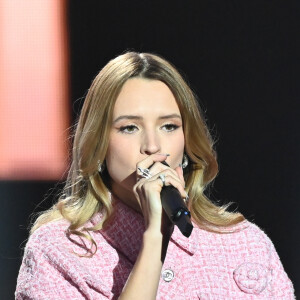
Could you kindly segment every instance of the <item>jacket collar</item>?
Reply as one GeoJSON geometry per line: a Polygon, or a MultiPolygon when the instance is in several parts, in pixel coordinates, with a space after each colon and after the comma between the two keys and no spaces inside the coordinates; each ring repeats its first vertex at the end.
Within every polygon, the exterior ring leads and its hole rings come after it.
{"type": "MultiPolygon", "coordinates": [[[[135,262],[142,244],[143,235],[145,228],[143,216],[126,205],[120,200],[113,198],[113,214],[110,221],[105,228],[100,230],[100,232],[107,241],[115,248],[129,259],[133,263],[135,262]]],[[[193,230],[191,236],[188,238],[182,235],[176,225],[170,241],[174,243],[178,247],[191,255],[195,253],[198,245],[196,237],[196,230],[193,230]]]]}

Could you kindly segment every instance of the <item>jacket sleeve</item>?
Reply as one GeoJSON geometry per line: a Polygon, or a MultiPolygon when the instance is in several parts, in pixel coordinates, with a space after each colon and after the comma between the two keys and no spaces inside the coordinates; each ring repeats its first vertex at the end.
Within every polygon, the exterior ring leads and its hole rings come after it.
{"type": "Polygon", "coordinates": [[[244,230],[240,231],[241,236],[238,240],[241,247],[239,247],[238,254],[240,254],[239,259],[243,262],[234,269],[233,276],[235,282],[238,287],[244,294],[243,299],[266,299],[287,300],[291,300],[295,299],[293,285],[284,269],[273,243],[263,230],[262,230],[256,225],[252,223],[244,230]]]}
{"type": "Polygon", "coordinates": [[[269,249],[270,261],[270,268],[272,271],[272,279],[270,284],[271,286],[271,292],[272,296],[276,299],[282,299],[286,300],[295,299],[295,297],[293,285],[287,274],[284,269],[276,250],[271,240],[266,236],[266,241],[269,249]]]}
{"type": "Polygon", "coordinates": [[[82,278],[81,274],[77,271],[76,266],[67,266],[63,260],[58,260],[50,253],[39,247],[32,247],[27,244],[19,273],[15,295],[15,300],[21,300],[30,299],[34,300],[55,299],[95,299],[104,300],[111,298],[111,293],[103,288],[103,291],[90,288],[86,278],[82,278]]]}

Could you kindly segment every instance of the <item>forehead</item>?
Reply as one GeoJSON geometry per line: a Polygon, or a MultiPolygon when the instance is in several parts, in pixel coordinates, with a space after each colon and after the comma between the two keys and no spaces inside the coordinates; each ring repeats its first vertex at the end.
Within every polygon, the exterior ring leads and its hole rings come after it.
{"type": "Polygon", "coordinates": [[[151,80],[139,78],[133,78],[126,81],[116,101],[114,109],[114,116],[122,114],[149,114],[154,113],[158,114],[175,113],[180,113],[177,103],[173,94],[166,84],[161,81],[157,80],[151,80]]]}

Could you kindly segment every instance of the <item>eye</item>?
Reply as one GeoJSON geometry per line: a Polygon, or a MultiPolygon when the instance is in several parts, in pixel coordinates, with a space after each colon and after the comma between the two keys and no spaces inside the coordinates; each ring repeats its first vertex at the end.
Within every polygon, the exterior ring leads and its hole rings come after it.
{"type": "Polygon", "coordinates": [[[130,125],[126,126],[120,127],[119,131],[122,133],[130,134],[135,132],[138,129],[137,126],[133,125],[130,125]]]}
{"type": "Polygon", "coordinates": [[[178,127],[179,129],[179,126],[174,124],[166,124],[161,127],[165,128],[166,131],[169,132],[176,130],[178,127]]]}

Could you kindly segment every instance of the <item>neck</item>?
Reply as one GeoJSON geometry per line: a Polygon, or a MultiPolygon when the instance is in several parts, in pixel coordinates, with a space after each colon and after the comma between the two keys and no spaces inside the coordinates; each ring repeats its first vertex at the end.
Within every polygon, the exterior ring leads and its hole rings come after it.
{"type": "Polygon", "coordinates": [[[130,191],[119,186],[118,185],[118,189],[113,182],[111,188],[112,192],[112,196],[117,198],[126,205],[139,213],[141,213],[141,210],[138,202],[133,192],[130,191]]]}

